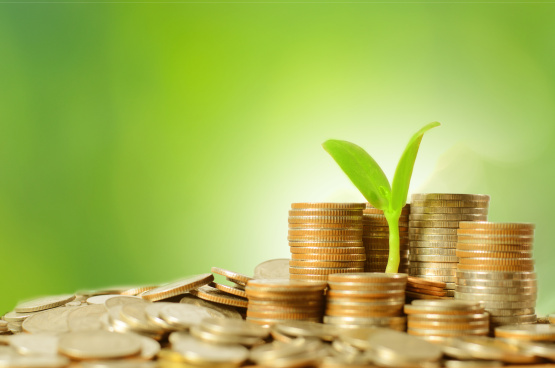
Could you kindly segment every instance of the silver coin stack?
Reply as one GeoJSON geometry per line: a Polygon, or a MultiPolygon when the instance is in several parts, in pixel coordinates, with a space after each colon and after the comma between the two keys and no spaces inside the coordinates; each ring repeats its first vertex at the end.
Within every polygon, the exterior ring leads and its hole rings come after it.
{"type": "Polygon", "coordinates": [[[405,331],[406,325],[406,318],[402,312],[405,299],[405,292],[407,281],[407,275],[403,273],[354,273],[350,274],[335,274],[329,276],[328,284],[326,312],[323,322],[345,328],[374,327],[387,327],[401,331],[405,331]]]}
{"type": "Polygon", "coordinates": [[[433,194],[413,194],[409,219],[410,264],[409,269],[409,275],[436,281],[446,282],[447,297],[454,297],[458,259],[456,255],[457,231],[460,221],[486,221],[490,196],[484,195],[437,193],[433,194]]]}
{"type": "MultiPolygon", "coordinates": [[[[389,226],[382,210],[374,208],[371,204],[367,203],[366,207],[363,211],[363,234],[362,239],[366,252],[366,263],[365,272],[385,272],[389,255],[389,226]]],[[[406,204],[403,209],[399,221],[400,255],[400,262],[398,272],[403,273],[408,273],[409,256],[408,224],[410,209],[410,205],[406,204]]]]}
{"type": "Polygon", "coordinates": [[[458,267],[455,299],[478,301],[482,303],[491,316],[491,327],[512,324],[529,324],[536,323],[537,317],[535,313],[537,290],[537,282],[532,251],[535,225],[523,223],[461,222],[458,232],[457,253],[460,260],[458,267]]]}
{"type": "Polygon", "coordinates": [[[314,281],[326,281],[329,274],[344,272],[363,272],[366,258],[362,244],[362,211],[365,207],[365,203],[292,203],[288,221],[289,223],[288,238],[291,251],[290,271],[290,279],[314,281]]]}

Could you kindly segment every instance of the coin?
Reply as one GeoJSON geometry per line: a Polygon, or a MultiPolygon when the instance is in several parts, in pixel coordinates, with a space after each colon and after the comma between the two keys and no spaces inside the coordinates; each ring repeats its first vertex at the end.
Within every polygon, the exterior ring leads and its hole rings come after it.
{"type": "Polygon", "coordinates": [[[77,332],[70,332],[61,336],[58,345],[58,351],[62,354],[76,360],[95,359],[107,359],[122,358],[139,354],[141,350],[141,345],[139,340],[131,335],[120,333],[116,333],[105,331],[81,331],[77,332]]]}
{"type": "Polygon", "coordinates": [[[159,286],[137,286],[139,287],[134,287],[129,289],[122,292],[121,291],[121,295],[130,296],[135,296],[143,293],[150,290],[157,288],[159,286]]]}
{"type": "Polygon", "coordinates": [[[240,289],[230,286],[213,282],[212,282],[208,285],[226,293],[234,295],[245,298],[247,297],[246,293],[244,290],[240,289]]]}
{"type": "Polygon", "coordinates": [[[123,305],[120,311],[119,316],[122,320],[134,330],[144,331],[149,333],[156,334],[163,333],[162,329],[157,325],[152,322],[147,316],[145,310],[150,303],[146,302],[140,303],[135,303],[123,305]]]}
{"type": "Polygon", "coordinates": [[[304,253],[302,254],[292,254],[291,257],[292,260],[299,260],[330,261],[346,262],[359,261],[365,261],[367,255],[363,254],[320,254],[316,253],[312,254],[308,253],[304,253]]]}
{"type": "Polygon", "coordinates": [[[491,271],[514,272],[527,272],[535,270],[533,264],[506,265],[502,265],[480,264],[462,264],[460,262],[456,270],[461,271],[491,271]]]}
{"type": "Polygon", "coordinates": [[[405,313],[410,315],[411,314],[450,314],[454,315],[461,314],[476,314],[484,312],[484,308],[477,302],[461,300],[415,300],[410,304],[405,305],[405,313]]]}
{"type": "Polygon", "coordinates": [[[467,293],[471,293],[494,294],[520,294],[518,295],[527,294],[537,294],[537,287],[496,287],[474,286],[464,286],[460,285],[456,287],[456,292],[467,293]]]}
{"type": "Polygon", "coordinates": [[[423,221],[483,221],[487,220],[487,215],[477,214],[411,214],[409,217],[410,220],[423,221]]]}
{"type": "Polygon", "coordinates": [[[362,229],[351,228],[347,229],[330,229],[330,230],[319,228],[314,229],[288,229],[288,237],[315,237],[319,238],[332,237],[355,237],[362,236],[362,229]]]}
{"type": "Polygon", "coordinates": [[[320,247],[318,248],[325,247],[362,247],[363,243],[359,238],[358,240],[350,241],[326,242],[315,241],[297,242],[290,242],[289,244],[290,248],[297,247],[320,247]]]}
{"type": "Polygon", "coordinates": [[[309,202],[304,203],[292,203],[291,206],[292,209],[335,209],[362,210],[366,208],[366,203],[325,203],[309,202]]]}
{"type": "Polygon", "coordinates": [[[415,248],[411,250],[411,255],[432,255],[451,256],[455,256],[456,252],[456,249],[434,248],[415,248]]]}
{"type": "Polygon", "coordinates": [[[24,302],[19,304],[14,308],[15,312],[22,313],[31,312],[35,312],[53,308],[56,307],[61,306],[75,299],[75,295],[71,294],[63,294],[65,295],[60,295],[43,297],[24,302]]]}
{"type": "Polygon", "coordinates": [[[457,256],[453,256],[433,255],[420,255],[416,254],[416,255],[411,254],[409,257],[410,262],[411,261],[420,262],[425,262],[452,263],[456,263],[460,260],[457,256]]]}
{"type": "Polygon", "coordinates": [[[161,286],[155,289],[149,290],[141,295],[142,298],[152,301],[156,301],[179,295],[207,284],[213,281],[214,279],[213,275],[208,273],[193,276],[170,283],[161,286]]]}
{"type": "Polygon", "coordinates": [[[505,271],[492,272],[484,271],[466,271],[458,270],[456,276],[460,279],[466,279],[495,280],[519,280],[536,279],[536,274],[532,271],[519,272],[505,271]]]}
{"type": "Polygon", "coordinates": [[[416,207],[411,208],[411,214],[473,214],[488,215],[488,208],[459,207],[420,207],[414,206],[416,207]]]}
{"type": "Polygon", "coordinates": [[[501,252],[512,252],[517,251],[528,252],[532,252],[532,244],[492,244],[470,243],[458,243],[456,247],[458,250],[465,251],[478,251],[501,252]]]}
{"type": "Polygon", "coordinates": [[[450,208],[457,207],[487,208],[489,205],[489,201],[485,201],[461,200],[422,200],[424,201],[417,200],[413,200],[411,204],[411,209],[418,207],[446,207],[450,208]]]}
{"type": "Polygon", "coordinates": [[[537,323],[537,315],[533,314],[518,315],[504,316],[500,316],[492,315],[490,318],[492,324],[497,325],[501,324],[506,325],[513,325],[527,323],[537,323]]]}
{"type": "Polygon", "coordinates": [[[57,355],[58,343],[59,338],[55,335],[42,333],[38,334],[19,334],[15,335],[10,338],[10,344],[19,354],[26,355],[57,355]]]}
{"type": "Polygon", "coordinates": [[[529,251],[489,251],[473,250],[469,251],[457,250],[456,255],[462,258],[515,258],[519,259],[526,258],[532,258],[532,253],[529,251]]]}
{"type": "Polygon", "coordinates": [[[339,267],[311,267],[313,268],[305,267],[290,267],[289,270],[290,274],[328,275],[336,273],[344,273],[363,272],[365,267],[351,267],[347,268],[339,267]]]}
{"type": "Polygon", "coordinates": [[[160,311],[167,306],[172,306],[176,303],[160,302],[155,303],[150,303],[144,308],[144,312],[147,320],[156,325],[165,331],[171,331],[177,328],[169,323],[160,317],[160,311]]]}
{"type": "Polygon", "coordinates": [[[326,223],[318,222],[312,223],[308,221],[300,223],[288,223],[288,229],[296,231],[309,230],[335,231],[340,231],[359,230],[359,231],[363,229],[363,225],[359,222],[349,223],[326,223]]]}
{"type": "Polygon", "coordinates": [[[430,234],[426,234],[412,233],[410,231],[408,237],[411,243],[414,242],[423,242],[438,243],[442,243],[446,244],[445,247],[448,247],[448,243],[457,243],[458,239],[457,235],[430,234]]]}
{"type": "Polygon", "coordinates": [[[169,324],[181,328],[189,328],[192,326],[196,326],[200,325],[201,321],[206,318],[215,318],[224,319],[225,317],[223,314],[213,309],[188,304],[174,303],[171,305],[167,305],[159,310],[159,316],[169,324]]]}
{"type": "Polygon", "coordinates": [[[412,328],[408,328],[407,331],[408,334],[418,336],[431,336],[429,335],[448,337],[459,337],[472,335],[473,336],[486,336],[489,332],[489,328],[485,328],[470,330],[460,330],[448,329],[444,330],[436,329],[428,329],[412,328]]]}
{"type": "Polygon", "coordinates": [[[2,317],[4,321],[11,322],[23,322],[24,320],[37,312],[32,312],[20,313],[13,311],[11,311],[7,313],[2,317]]]}
{"type": "Polygon", "coordinates": [[[492,317],[509,317],[534,314],[536,309],[532,308],[510,309],[500,309],[488,308],[488,312],[492,317]]]}
{"type": "Polygon", "coordinates": [[[421,278],[433,281],[436,281],[448,283],[456,282],[457,280],[456,276],[444,276],[426,275],[413,273],[411,268],[410,276],[411,275],[412,276],[421,278]]]}
{"type": "Polygon", "coordinates": [[[422,275],[422,277],[426,276],[454,276],[455,271],[454,273],[453,269],[449,269],[427,268],[422,268],[410,267],[410,273],[416,275],[422,275]]]}
{"type": "Polygon", "coordinates": [[[535,229],[535,224],[529,223],[510,223],[488,222],[472,222],[470,223],[465,223],[461,225],[461,228],[466,229],[492,229],[519,230],[531,230],[535,229]]]}
{"type": "Polygon", "coordinates": [[[425,228],[417,227],[413,227],[409,228],[409,235],[412,234],[428,235],[443,236],[455,236],[455,240],[453,241],[456,241],[457,229],[455,228],[445,228],[423,227],[425,228]]]}
{"type": "Polygon", "coordinates": [[[480,237],[484,236],[489,237],[515,237],[524,236],[528,237],[533,238],[534,232],[535,231],[531,229],[523,230],[509,229],[511,230],[503,229],[495,229],[473,228],[459,228],[457,231],[457,235],[472,237],[480,237]]]}
{"type": "Polygon", "coordinates": [[[409,227],[414,228],[412,227],[425,228],[452,228],[457,229],[459,226],[459,221],[446,221],[432,220],[409,220],[409,227]]]}
{"type": "Polygon", "coordinates": [[[191,294],[205,300],[211,301],[217,303],[238,307],[246,308],[248,304],[247,299],[225,293],[213,288],[207,286],[203,286],[196,290],[190,290],[191,294]]]}
{"type": "Polygon", "coordinates": [[[512,325],[496,327],[495,330],[495,337],[517,339],[522,339],[530,341],[555,341],[555,326],[551,325],[541,324],[537,324],[533,325],[512,325]]]}
{"type": "Polygon", "coordinates": [[[447,242],[419,241],[415,240],[410,242],[410,244],[411,250],[415,250],[418,248],[432,248],[437,249],[439,248],[447,250],[454,250],[458,247],[456,242],[447,242]]]}
{"type": "Polygon", "coordinates": [[[67,315],[67,319],[68,327],[70,331],[84,331],[99,330],[103,328],[100,322],[100,317],[106,313],[106,308],[102,305],[88,305],[76,308],[75,308],[67,315]]]}
{"type": "Polygon", "coordinates": [[[454,275],[457,269],[458,263],[456,262],[439,262],[425,261],[427,262],[421,261],[417,261],[413,259],[411,259],[410,263],[410,267],[413,268],[425,268],[448,269],[452,269],[453,271],[453,275],[454,275]]]}
{"type": "Polygon", "coordinates": [[[34,314],[23,321],[22,325],[22,329],[27,332],[35,334],[36,333],[47,332],[60,333],[67,332],[69,328],[67,321],[67,317],[70,312],[72,312],[73,308],[69,308],[57,307],[34,314]]]}
{"type": "Polygon", "coordinates": [[[495,339],[487,337],[464,336],[459,338],[458,342],[459,346],[471,354],[474,358],[490,360],[497,360],[509,363],[524,364],[536,363],[540,360],[534,356],[517,347],[499,339],[495,339]]]}

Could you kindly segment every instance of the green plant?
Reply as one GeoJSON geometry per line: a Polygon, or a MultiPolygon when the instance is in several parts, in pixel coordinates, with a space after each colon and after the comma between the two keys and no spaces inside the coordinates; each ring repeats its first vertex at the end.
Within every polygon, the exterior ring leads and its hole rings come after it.
{"type": "Polygon", "coordinates": [[[329,140],[323,143],[324,149],[328,152],[363,195],[374,207],[383,211],[389,226],[389,255],[386,273],[397,273],[400,259],[399,248],[399,232],[398,227],[400,215],[403,207],[406,203],[409,187],[415,161],[421,141],[425,132],[440,125],[437,121],[428,124],[415,133],[409,141],[400,159],[391,185],[380,166],[364,149],[355,144],[346,141],[336,140],[329,140]]]}

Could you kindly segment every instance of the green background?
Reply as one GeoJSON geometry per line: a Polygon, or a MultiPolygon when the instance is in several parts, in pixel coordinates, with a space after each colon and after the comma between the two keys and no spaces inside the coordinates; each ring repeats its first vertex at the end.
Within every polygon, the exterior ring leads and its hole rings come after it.
{"type": "Polygon", "coordinates": [[[328,138],[351,140],[368,149],[391,179],[400,154],[412,133],[431,120],[443,123],[423,138],[410,192],[486,193],[491,195],[490,220],[537,223],[535,251],[540,288],[538,312],[555,312],[553,210],[555,169],[555,4],[387,3],[277,3],[23,4],[0,4],[0,272],[1,288],[0,313],[13,307],[16,301],[36,296],[112,285],[160,283],[220,266],[252,275],[254,266],[266,259],[288,257],[287,212],[292,201],[364,201],[320,144],[328,138]]]}

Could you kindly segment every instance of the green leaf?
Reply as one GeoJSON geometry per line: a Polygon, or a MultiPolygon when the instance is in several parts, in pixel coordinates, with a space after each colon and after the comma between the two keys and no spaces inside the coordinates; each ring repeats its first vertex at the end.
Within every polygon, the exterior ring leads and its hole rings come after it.
{"type": "Polygon", "coordinates": [[[392,200],[390,204],[390,211],[396,212],[401,210],[401,209],[406,203],[409,187],[414,165],[420,144],[423,137],[424,133],[431,129],[440,125],[438,122],[433,122],[426,125],[415,134],[413,136],[408,143],[401,157],[396,169],[392,185],[392,200]]]}
{"type": "Polygon", "coordinates": [[[374,207],[384,210],[389,207],[391,196],[391,187],[388,180],[380,166],[376,162],[366,151],[357,145],[346,141],[336,140],[329,140],[323,143],[323,148],[328,152],[363,195],[374,207]]]}

